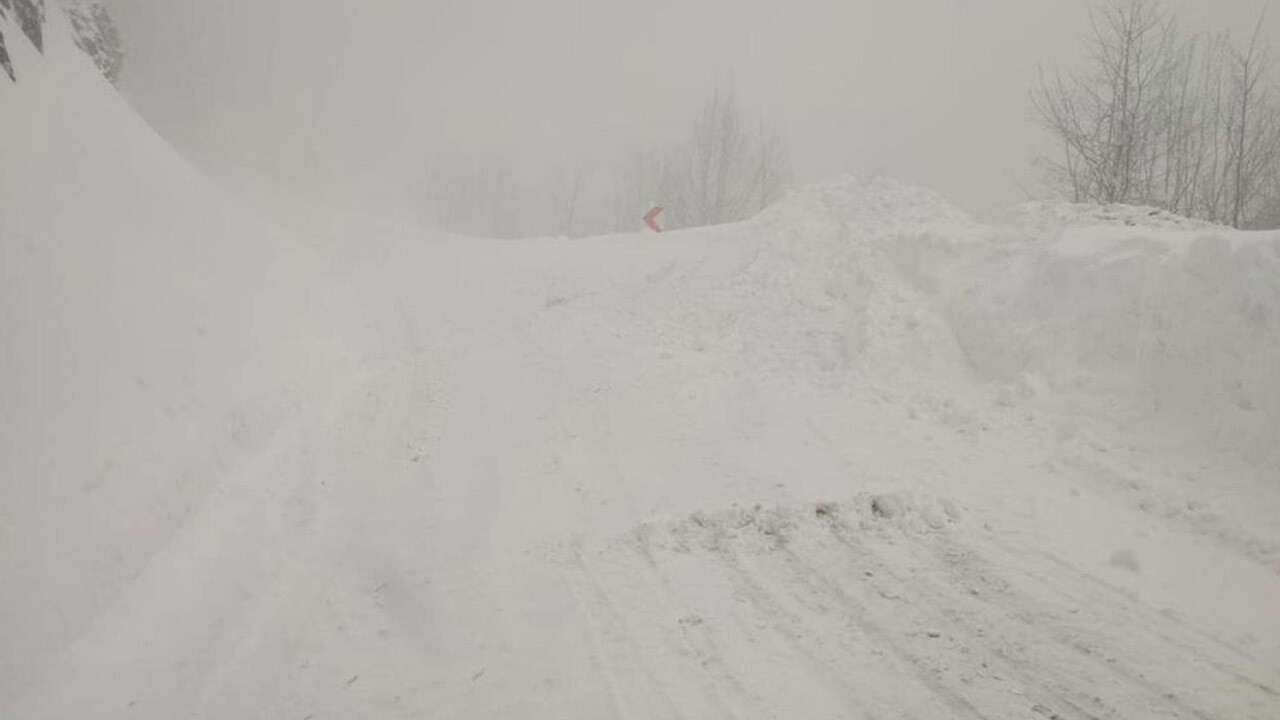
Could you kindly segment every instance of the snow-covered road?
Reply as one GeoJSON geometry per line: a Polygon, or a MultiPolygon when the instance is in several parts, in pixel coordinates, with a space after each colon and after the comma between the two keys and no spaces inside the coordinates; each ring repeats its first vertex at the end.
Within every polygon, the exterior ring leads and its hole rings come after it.
{"type": "MultiPolygon", "coordinates": [[[[120,716],[163,717],[392,717],[1271,718],[1280,706],[1278,490],[1265,468],[1196,438],[1197,416],[1154,412],[1113,390],[1124,374],[1100,375],[1087,356],[1063,371],[1022,352],[1017,376],[997,379],[969,347],[1007,348],[1023,333],[1107,336],[1113,316],[1085,314],[1039,327],[975,324],[974,314],[1002,312],[1001,305],[956,307],[956,298],[1037,290],[1039,282],[972,280],[976,260],[1016,251],[1033,273],[1054,277],[1080,259],[1076,234],[1016,249],[999,232],[959,222],[924,194],[892,184],[851,181],[808,192],[751,224],[663,236],[509,242],[401,238],[369,242],[336,272],[362,310],[360,372],[283,426],[253,460],[222,480],[140,575],[13,708],[14,717],[120,716]]],[[[1144,262],[1166,262],[1180,240],[1168,235],[1144,262]]],[[[1192,342],[1173,327],[1165,343],[1192,342]]],[[[1045,312],[1070,312],[1067,296],[1045,312]]]]}
{"type": "Polygon", "coordinates": [[[54,42],[48,66],[15,91],[16,123],[53,118],[32,157],[51,163],[49,172],[0,173],[2,476],[0,501],[0,718],[83,718],[701,718],[1274,719],[1280,712],[1280,235],[1238,234],[1127,209],[1033,208],[998,228],[978,225],[927,192],[893,183],[848,179],[809,189],[744,224],[668,234],[502,242],[372,230],[266,232],[203,182],[54,42]],[[94,102],[95,115],[67,111],[76,102],[94,102]]]}

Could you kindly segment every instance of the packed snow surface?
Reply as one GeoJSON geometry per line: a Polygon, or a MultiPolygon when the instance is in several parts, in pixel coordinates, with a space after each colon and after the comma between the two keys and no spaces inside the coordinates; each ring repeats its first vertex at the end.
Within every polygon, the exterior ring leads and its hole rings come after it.
{"type": "Polygon", "coordinates": [[[18,56],[24,82],[0,88],[0,138],[25,134],[0,160],[0,718],[700,718],[1276,719],[1280,706],[1280,237],[1176,222],[1141,210],[1028,207],[1000,227],[982,226],[926,191],[881,180],[845,179],[806,189],[748,223],[657,235],[492,241],[297,218],[278,229],[226,198],[151,133],[82,57],[54,32],[47,60],[18,56]]]}

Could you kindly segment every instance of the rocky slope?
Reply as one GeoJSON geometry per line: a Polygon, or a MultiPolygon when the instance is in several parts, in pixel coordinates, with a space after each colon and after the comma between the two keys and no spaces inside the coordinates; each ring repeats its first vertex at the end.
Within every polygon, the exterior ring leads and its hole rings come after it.
{"type": "Polygon", "coordinates": [[[78,47],[92,58],[105,77],[113,83],[117,81],[125,57],[117,29],[111,15],[100,0],[59,0],[71,23],[74,38],[78,47]]]}
{"type": "Polygon", "coordinates": [[[17,79],[8,50],[6,49],[4,32],[8,23],[12,23],[40,51],[43,47],[43,28],[45,17],[44,0],[0,0],[0,65],[11,79],[17,79]]]}
{"type": "MultiPolygon", "coordinates": [[[[71,33],[76,45],[91,58],[105,77],[113,83],[117,80],[123,63],[124,53],[117,29],[109,12],[100,0],[58,0],[69,21],[71,33]]],[[[10,31],[10,38],[14,37],[14,31],[23,36],[39,51],[43,53],[45,41],[46,9],[44,0],[0,0],[0,69],[13,81],[19,79],[6,40],[6,30],[10,31]]]]}

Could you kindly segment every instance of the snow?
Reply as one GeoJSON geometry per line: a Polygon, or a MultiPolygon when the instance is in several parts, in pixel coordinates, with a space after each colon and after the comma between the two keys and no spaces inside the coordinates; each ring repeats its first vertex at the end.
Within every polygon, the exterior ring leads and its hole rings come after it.
{"type": "Polygon", "coordinates": [[[71,43],[61,13],[49,13],[44,59],[28,43],[12,43],[19,81],[0,85],[0,137],[6,138],[0,166],[0,484],[0,614],[5,628],[0,655],[0,695],[6,698],[35,678],[113,602],[229,472],[248,461],[310,396],[329,368],[324,359],[343,354],[329,342],[324,309],[333,293],[314,280],[319,261],[221,194],[146,127],[71,43]]]}
{"type": "Polygon", "coordinates": [[[8,137],[0,171],[0,718],[680,717],[1273,718],[1280,714],[1280,380],[1280,234],[1243,234],[1124,210],[1118,225],[1089,213],[1031,206],[1002,226],[981,226],[930,192],[888,181],[852,177],[805,189],[748,223],[670,233],[510,241],[438,236],[380,223],[293,217],[285,229],[238,205],[177,156],[114,93],[50,18],[48,58],[15,54],[19,83],[0,86],[0,137],[8,137]]]}
{"type": "Polygon", "coordinates": [[[1111,205],[1106,206],[1053,202],[1031,202],[1016,208],[1010,215],[1009,222],[1037,227],[1042,230],[1066,227],[1087,227],[1102,226],[1111,227],[1164,228],[1179,230],[1221,230],[1223,227],[1204,221],[1180,216],[1158,208],[1141,206],[1111,205]]]}

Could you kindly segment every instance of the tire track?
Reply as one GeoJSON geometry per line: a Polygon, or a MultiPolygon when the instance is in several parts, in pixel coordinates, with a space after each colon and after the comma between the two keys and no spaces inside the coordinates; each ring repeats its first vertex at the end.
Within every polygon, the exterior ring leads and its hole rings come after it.
{"type": "Polygon", "coordinates": [[[627,681],[642,678],[648,682],[653,692],[649,697],[659,697],[667,701],[668,712],[661,717],[684,717],[661,691],[662,686],[643,659],[643,652],[634,642],[634,636],[628,628],[621,614],[581,555],[581,548],[575,548],[573,556],[573,567],[566,573],[570,588],[578,604],[586,613],[589,625],[588,633],[594,658],[607,686],[609,695],[619,718],[623,720],[650,720],[655,714],[633,707],[626,690],[627,681]],[[626,652],[613,651],[607,646],[611,644],[629,646],[626,652]],[[628,672],[620,668],[624,664],[635,664],[635,672],[628,672]]]}
{"type": "MultiPolygon", "coordinates": [[[[977,613],[991,615],[991,611],[980,609],[983,604],[1000,608],[1000,616],[983,621],[972,620],[974,613],[959,613],[956,620],[969,624],[971,634],[984,639],[978,641],[988,646],[992,637],[1005,637],[1009,645],[1016,646],[1022,643],[1001,629],[1012,619],[1019,627],[1017,639],[1036,638],[1039,642],[1028,644],[1033,647],[1052,645],[1068,649],[1085,665],[1119,680],[1115,689],[1122,696],[1128,688],[1141,688],[1147,695],[1147,703],[1166,708],[1160,714],[1188,715],[1204,720],[1213,720],[1214,716],[1178,697],[1173,690],[1154,681],[1138,670],[1127,667],[1099,652],[1095,646],[1111,644],[1112,639],[1094,635],[1089,642],[1079,638],[1084,629],[1063,626],[1061,615],[1044,609],[1039,600],[1014,588],[1007,580],[991,581],[1000,576],[986,566],[979,574],[958,568],[951,558],[961,556],[972,558],[977,556],[962,550],[957,553],[957,545],[944,540],[942,549],[931,543],[909,542],[905,551],[913,557],[913,561],[946,572],[956,586],[979,581],[986,586],[982,598],[1004,598],[1001,604],[987,600],[977,606],[977,613]],[[925,548],[928,556],[921,556],[920,548],[925,548]]],[[[1010,670],[1053,693],[1060,702],[1067,703],[1085,717],[1095,717],[1078,703],[1097,703],[1097,697],[1051,679],[1069,673],[1079,675],[1081,667],[1049,663],[1049,656],[1040,651],[1035,658],[1013,657],[1001,646],[991,650],[1004,660],[1010,670]],[[1043,669],[1034,676],[1023,670],[1029,662],[1043,669]]],[[[941,607],[948,604],[948,598],[959,597],[951,588],[941,587],[926,577],[916,577],[910,583],[915,588],[929,588],[930,603],[941,607]]],[[[1155,625],[1147,625],[1148,633],[1181,651],[1178,656],[1204,660],[1204,650],[1181,645],[1155,625]]],[[[1078,587],[1065,587],[1048,579],[1043,573],[1028,572],[1023,575],[1044,584],[1059,598],[1078,593],[1078,587]]],[[[832,524],[833,534],[853,552],[861,546],[845,524],[832,524]]],[[[1081,676],[1079,687],[1096,687],[1096,680],[1081,676]]],[[[1127,613],[1131,604],[1112,606],[1112,613],[1127,613]]],[[[1078,602],[1085,607],[1097,598],[1082,598],[1078,602]]],[[[1094,611],[1098,624],[1104,622],[1094,611]]]]}

